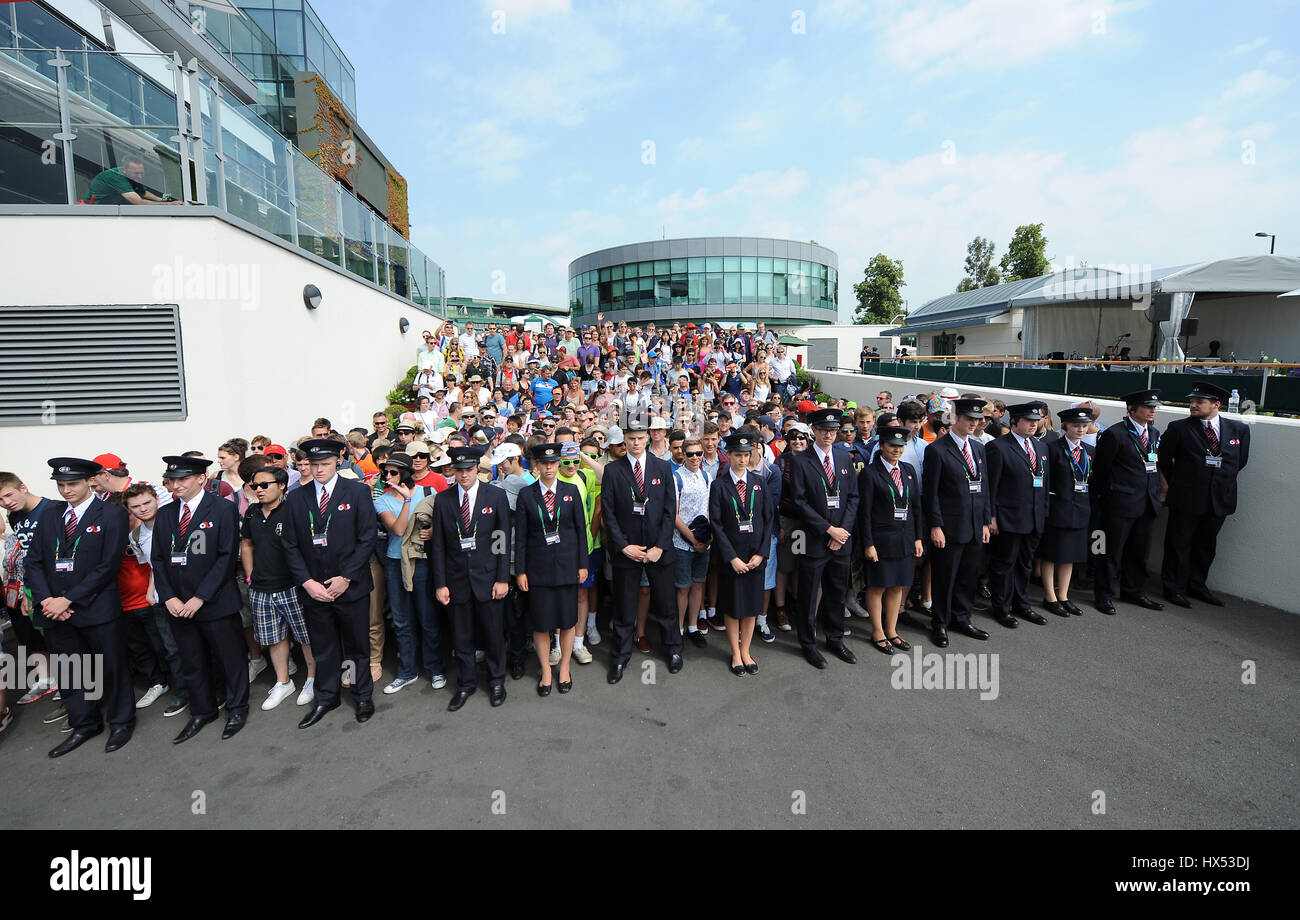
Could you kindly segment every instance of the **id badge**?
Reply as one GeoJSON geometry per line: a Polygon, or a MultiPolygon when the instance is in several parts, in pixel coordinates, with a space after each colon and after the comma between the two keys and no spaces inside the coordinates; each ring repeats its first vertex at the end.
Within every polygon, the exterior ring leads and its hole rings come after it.
{"type": "Polygon", "coordinates": [[[828,496],[826,503],[828,509],[840,509],[840,501],[838,496],[828,496]]]}
{"type": "Polygon", "coordinates": [[[753,526],[752,522],[738,522],[739,532],[742,533],[753,533],[753,526]]]}
{"type": "Polygon", "coordinates": [[[460,549],[465,552],[469,552],[475,549],[476,544],[476,540],[473,536],[468,538],[461,538],[459,541],[460,549]]]}
{"type": "Polygon", "coordinates": [[[188,561],[188,557],[186,553],[173,553],[169,556],[171,565],[186,566],[188,561]]]}
{"type": "Polygon", "coordinates": [[[1155,463],[1158,459],[1158,454],[1154,451],[1148,452],[1148,457],[1147,459],[1148,463],[1155,463]]]}
{"type": "Polygon", "coordinates": [[[1043,488],[1044,484],[1044,478],[1041,476],[1033,476],[1033,488],[1043,488]]]}
{"type": "Polygon", "coordinates": [[[74,568],[74,559],[70,558],[56,558],[55,563],[55,572],[73,572],[74,568]]]}
{"type": "Polygon", "coordinates": [[[327,534],[313,535],[312,541],[312,545],[318,547],[327,547],[328,545],[327,534]]]}
{"type": "Polygon", "coordinates": [[[1221,468],[1222,458],[1214,456],[1207,456],[1205,459],[1206,467],[1221,468]]]}
{"type": "Polygon", "coordinates": [[[906,521],[908,517],[908,509],[894,509],[893,516],[894,520],[899,521],[906,521]]]}
{"type": "Polygon", "coordinates": [[[560,536],[558,532],[545,534],[545,541],[546,545],[556,545],[560,543],[560,536]]]}
{"type": "Polygon", "coordinates": [[[1088,493],[1089,490],[1087,482],[1074,482],[1074,491],[1077,493],[1088,493]]]}
{"type": "Polygon", "coordinates": [[[981,490],[981,482],[977,481],[968,481],[968,489],[970,493],[979,493],[981,490]]]}
{"type": "Polygon", "coordinates": [[[21,587],[15,584],[10,583],[6,585],[5,594],[5,606],[11,609],[19,609],[20,605],[20,597],[21,587]]]}
{"type": "Polygon", "coordinates": [[[634,502],[632,508],[633,513],[644,516],[646,507],[645,502],[634,502]]]}
{"type": "Polygon", "coordinates": [[[1144,465],[1146,473],[1152,473],[1157,471],[1157,463],[1153,461],[1147,461],[1144,465]]]}

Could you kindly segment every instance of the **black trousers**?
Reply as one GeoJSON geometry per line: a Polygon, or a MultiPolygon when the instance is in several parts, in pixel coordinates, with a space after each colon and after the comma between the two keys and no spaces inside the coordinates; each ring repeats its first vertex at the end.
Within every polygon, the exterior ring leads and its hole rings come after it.
{"type": "Polygon", "coordinates": [[[842,640],[844,632],[844,603],[849,589],[851,559],[848,553],[806,560],[801,569],[798,607],[793,618],[799,643],[806,650],[816,649],[815,629],[820,620],[825,639],[829,642],[842,640]]]}
{"type": "Polygon", "coordinates": [[[161,667],[166,655],[158,630],[153,606],[124,611],[125,640],[132,669],[145,680],[147,686],[169,683],[161,667]]]}
{"type": "MultiPolygon", "coordinates": [[[[41,631],[37,630],[31,621],[30,617],[22,613],[20,607],[16,608],[5,607],[18,645],[25,647],[29,656],[36,652],[46,652],[46,644],[41,631]]],[[[0,583],[0,592],[4,586],[0,583]]]]}
{"type": "Polygon", "coordinates": [[[1000,532],[991,538],[989,546],[989,586],[993,611],[1009,614],[1031,608],[1028,596],[1028,586],[1036,551],[1042,535],[1038,532],[1023,534],[1000,532]]]}
{"type": "Polygon", "coordinates": [[[62,700],[68,711],[70,724],[74,730],[94,731],[102,726],[105,715],[111,730],[131,727],[135,720],[134,699],[122,620],[118,619],[96,626],[73,626],[70,619],[45,628],[44,639],[51,655],[74,656],[80,671],[59,673],[51,660],[51,675],[58,682],[62,700]],[[102,665],[102,672],[96,675],[92,656],[97,656],[102,665]],[[96,699],[87,699],[87,688],[96,699]]]}
{"type": "Polygon", "coordinates": [[[978,566],[984,555],[982,542],[975,540],[968,543],[947,542],[944,548],[931,546],[932,626],[948,627],[953,623],[970,623],[972,602],[977,583],[978,566]]]}
{"type": "Polygon", "coordinates": [[[614,564],[611,596],[612,608],[611,623],[614,635],[614,643],[611,655],[612,664],[626,664],[630,658],[633,646],[641,576],[644,571],[648,581],[651,594],[648,618],[658,624],[666,655],[681,654],[682,637],[678,627],[674,570],[673,565],[651,564],[628,566],[614,564]]]}
{"type": "Polygon", "coordinates": [[[352,682],[351,693],[355,702],[369,701],[372,697],[373,687],[370,664],[369,620],[370,600],[368,595],[352,601],[337,601],[331,604],[320,604],[304,596],[304,615],[313,655],[316,661],[315,702],[317,706],[332,706],[340,698],[343,661],[350,662],[352,682]]]}
{"type": "Polygon", "coordinates": [[[1104,560],[1098,559],[1094,588],[1094,596],[1097,603],[1113,599],[1117,585],[1121,596],[1130,596],[1144,592],[1147,575],[1146,560],[1149,546],[1151,524],[1155,516],[1147,512],[1136,518],[1117,516],[1103,512],[1103,527],[1105,546],[1104,560]]]}
{"type": "Polygon", "coordinates": [[[526,657],[526,644],[529,634],[527,619],[527,594],[518,590],[517,586],[512,585],[505,601],[505,626],[508,648],[508,659],[511,663],[524,662],[526,657]]]}
{"type": "Polygon", "coordinates": [[[481,601],[472,596],[466,600],[448,605],[454,652],[458,664],[460,689],[472,689],[477,687],[475,658],[476,642],[482,644],[490,685],[504,683],[506,669],[505,646],[505,599],[481,601]]]}
{"type": "Polygon", "coordinates": [[[216,697],[217,687],[224,688],[227,713],[248,715],[249,705],[248,654],[239,611],[207,621],[172,616],[171,628],[182,663],[183,677],[188,695],[191,717],[206,718],[217,714],[216,697]]]}
{"type": "Polygon", "coordinates": [[[1211,514],[1194,514],[1180,513],[1171,509],[1165,537],[1161,575],[1164,592],[1185,594],[1188,589],[1205,591],[1209,571],[1217,552],[1217,537],[1226,517],[1211,514]]]}

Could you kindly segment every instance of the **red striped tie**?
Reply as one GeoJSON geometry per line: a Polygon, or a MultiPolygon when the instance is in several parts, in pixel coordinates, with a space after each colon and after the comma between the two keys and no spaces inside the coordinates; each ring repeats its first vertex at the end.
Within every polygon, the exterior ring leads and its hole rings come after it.
{"type": "Polygon", "coordinates": [[[1036,468],[1036,455],[1032,445],[1032,439],[1026,439],[1026,448],[1031,468],[1036,468]]]}
{"type": "Polygon", "coordinates": [[[746,482],[744,478],[736,481],[736,488],[741,505],[743,506],[746,500],[746,482]]]}
{"type": "Polygon", "coordinates": [[[1077,445],[1072,449],[1072,457],[1075,464],[1077,466],[1081,465],[1082,461],[1082,453],[1081,446],[1077,445]]]}
{"type": "Polygon", "coordinates": [[[191,513],[188,504],[182,504],[182,508],[179,520],[178,534],[182,539],[186,536],[191,519],[191,513]]]}
{"type": "Polygon", "coordinates": [[[1139,434],[1144,450],[1149,450],[1149,440],[1147,432],[1147,428],[1144,424],[1139,434]]]}
{"type": "Polygon", "coordinates": [[[1211,422],[1206,422],[1206,433],[1210,446],[1212,455],[1218,455],[1220,450],[1220,444],[1219,439],[1211,422]]]}
{"type": "Polygon", "coordinates": [[[963,444],[962,449],[963,456],[968,472],[973,479],[978,476],[978,471],[973,461],[969,448],[968,442],[963,444]]]}
{"type": "Polygon", "coordinates": [[[555,494],[553,490],[549,490],[543,489],[544,498],[548,515],[553,519],[555,516],[555,494]]]}
{"type": "Polygon", "coordinates": [[[901,475],[899,468],[896,465],[891,471],[891,475],[896,489],[900,497],[903,493],[903,487],[901,475]]]}
{"type": "Polygon", "coordinates": [[[467,534],[471,530],[472,522],[471,512],[469,500],[467,492],[462,491],[461,516],[464,530],[467,534]]]}
{"type": "Polygon", "coordinates": [[[77,524],[77,519],[73,509],[70,506],[66,513],[65,526],[65,535],[67,539],[71,539],[75,532],[77,524]]]}
{"type": "Polygon", "coordinates": [[[829,453],[823,459],[823,468],[829,487],[834,488],[835,482],[833,469],[829,453]]]}
{"type": "Polygon", "coordinates": [[[634,461],[633,463],[635,480],[637,485],[638,494],[644,494],[644,481],[642,469],[639,461],[634,461]]]}
{"type": "Polygon", "coordinates": [[[322,488],[319,506],[319,511],[322,517],[325,516],[328,506],[330,497],[327,489],[322,488]]]}

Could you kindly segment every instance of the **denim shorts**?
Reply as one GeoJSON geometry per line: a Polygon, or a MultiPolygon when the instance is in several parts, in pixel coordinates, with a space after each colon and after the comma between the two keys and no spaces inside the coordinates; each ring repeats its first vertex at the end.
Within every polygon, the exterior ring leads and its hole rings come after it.
{"type": "Polygon", "coordinates": [[[678,590],[689,588],[693,582],[698,583],[706,582],[708,575],[710,553],[676,548],[674,565],[675,569],[675,586],[678,590]]]}

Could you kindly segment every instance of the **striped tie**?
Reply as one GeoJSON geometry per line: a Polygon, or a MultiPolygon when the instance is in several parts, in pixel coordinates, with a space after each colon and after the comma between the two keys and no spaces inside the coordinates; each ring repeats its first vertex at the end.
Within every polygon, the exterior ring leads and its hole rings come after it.
{"type": "Polygon", "coordinates": [[[327,489],[323,488],[322,487],[319,505],[319,512],[322,517],[325,516],[328,506],[330,497],[327,489]]]}
{"type": "Polygon", "coordinates": [[[462,490],[461,517],[464,531],[467,533],[471,530],[472,520],[468,493],[462,490]]]}
{"type": "Polygon", "coordinates": [[[1026,439],[1026,448],[1031,468],[1036,468],[1036,455],[1032,445],[1032,439],[1026,439]]]}
{"type": "Polygon", "coordinates": [[[191,513],[188,504],[182,504],[182,508],[179,520],[178,530],[178,534],[182,539],[186,536],[191,519],[191,513]]]}
{"type": "Polygon", "coordinates": [[[636,480],[638,494],[644,494],[644,481],[642,469],[639,461],[633,461],[635,482],[636,480]]]}
{"type": "Polygon", "coordinates": [[[1076,466],[1082,466],[1082,451],[1080,445],[1076,445],[1072,450],[1072,455],[1073,461],[1076,466]]]}
{"type": "Polygon", "coordinates": [[[835,483],[834,474],[829,453],[823,459],[823,469],[828,484],[833,490],[835,483]]]}
{"type": "Polygon", "coordinates": [[[895,488],[900,496],[903,494],[903,487],[901,475],[899,468],[896,466],[891,470],[891,474],[895,488]]]}
{"type": "Polygon", "coordinates": [[[548,516],[554,519],[555,515],[555,494],[553,490],[549,490],[543,489],[544,498],[548,516]]]}
{"type": "Polygon", "coordinates": [[[1206,423],[1206,435],[1210,445],[1211,453],[1217,456],[1220,451],[1220,442],[1212,424],[1209,422],[1206,423]]]}
{"type": "Polygon", "coordinates": [[[746,500],[746,482],[743,478],[735,482],[737,491],[741,505],[743,506],[746,500]]]}
{"type": "Polygon", "coordinates": [[[1138,433],[1144,450],[1149,450],[1149,439],[1147,433],[1147,427],[1144,425],[1138,433]]]}
{"type": "Polygon", "coordinates": [[[969,474],[971,478],[978,478],[978,472],[969,449],[968,442],[963,444],[962,449],[963,458],[969,474]]]}
{"type": "Polygon", "coordinates": [[[65,535],[67,539],[71,539],[75,532],[77,524],[77,519],[73,509],[70,506],[66,513],[65,524],[65,535]]]}

